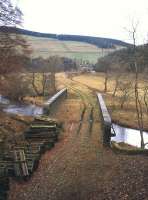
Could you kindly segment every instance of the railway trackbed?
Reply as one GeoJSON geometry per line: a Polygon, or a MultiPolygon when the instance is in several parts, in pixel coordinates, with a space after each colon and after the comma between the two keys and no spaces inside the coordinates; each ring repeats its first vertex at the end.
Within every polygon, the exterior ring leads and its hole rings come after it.
{"type": "Polygon", "coordinates": [[[79,134],[81,130],[82,125],[83,125],[85,113],[87,112],[88,113],[87,116],[86,121],[87,121],[89,125],[88,132],[90,132],[91,133],[93,125],[93,121],[94,117],[93,116],[94,106],[95,106],[93,101],[90,99],[89,95],[74,86],[72,86],[68,84],[64,84],[67,88],[73,91],[78,97],[81,101],[80,117],[78,127],[76,132],[78,133],[76,134],[79,134]]]}
{"type": "Polygon", "coordinates": [[[88,199],[89,192],[93,193],[95,187],[97,187],[97,183],[101,180],[101,175],[103,174],[98,174],[98,168],[101,172],[102,168],[102,153],[97,141],[98,139],[98,122],[94,121],[95,117],[96,119],[95,101],[93,102],[91,98],[87,92],[83,91],[84,90],[75,86],[77,85],[71,85],[66,82],[65,85],[68,90],[68,93],[73,93],[72,98],[68,95],[67,100],[63,102],[56,112],[54,117],[59,120],[63,120],[64,126],[64,130],[61,142],[58,143],[52,151],[46,153],[42,158],[38,169],[34,175],[31,180],[22,186],[12,182],[11,187],[11,192],[9,196],[11,200],[21,199],[24,200],[32,200],[47,199],[51,200],[68,199],[88,199]]]}

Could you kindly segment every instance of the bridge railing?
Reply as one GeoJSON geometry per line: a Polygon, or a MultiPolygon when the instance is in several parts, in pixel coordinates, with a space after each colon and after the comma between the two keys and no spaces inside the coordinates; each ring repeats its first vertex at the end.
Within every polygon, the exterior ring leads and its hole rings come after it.
{"type": "Polygon", "coordinates": [[[98,103],[99,101],[99,107],[101,115],[102,122],[103,138],[103,145],[108,146],[110,146],[111,136],[111,129],[112,123],[110,115],[108,111],[104,100],[101,94],[99,93],[97,93],[98,103]]]}
{"type": "Polygon", "coordinates": [[[55,108],[55,105],[59,103],[59,101],[67,96],[67,88],[65,88],[61,90],[54,95],[44,103],[44,113],[46,114],[50,113],[51,110],[54,106],[55,108]]]}

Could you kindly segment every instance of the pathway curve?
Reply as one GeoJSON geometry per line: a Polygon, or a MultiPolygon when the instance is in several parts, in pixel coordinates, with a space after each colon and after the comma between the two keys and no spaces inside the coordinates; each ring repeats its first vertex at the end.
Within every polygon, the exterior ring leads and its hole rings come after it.
{"type": "MultiPolygon", "coordinates": [[[[79,121],[83,104],[81,99],[71,90],[66,100],[59,107],[54,117],[55,117],[64,122],[64,131],[61,136],[60,140],[52,150],[45,153],[42,157],[39,167],[30,180],[20,184],[12,180],[9,196],[9,200],[88,200],[122,200],[127,199],[132,200],[146,199],[147,195],[147,186],[143,184],[147,182],[146,175],[148,167],[148,164],[145,157],[139,156],[133,156],[131,160],[131,156],[116,155],[109,149],[105,149],[102,147],[101,136],[101,130],[98,110],[94,109],[94,121],[91,133],[89,130],[89,118],[91,106],[88,98],[84,99],[86,104],[86,111],[84,115],[81,128],[79,132],[77,131],[80,121],[79,121]],[[142,166],[137,172],[136,168],[142,166]],[[139,177],[138,184],[135,183],[139,177]]],[[[89,95],[93,95],[91,91],[89,95]]]]}

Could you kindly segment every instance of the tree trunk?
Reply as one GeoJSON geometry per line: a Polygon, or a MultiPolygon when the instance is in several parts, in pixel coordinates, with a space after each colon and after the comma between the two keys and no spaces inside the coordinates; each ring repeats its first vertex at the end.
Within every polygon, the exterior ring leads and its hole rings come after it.
{"type": "Polygon", "coordinates": [[[41,95],[37,88],[35,84],[35,73],[33,71],[32,76],[32,84],[33,88],[37,95],[38,96],[40,96],[41,95]]]}
{"type": "Polygon", "coordinates": [[[147,96],[148,94],[148,88],[145,88],[144,97],[144,101],[146,109],[147,114],[148,116],[148,102],[147,104],[148,100],[147,96]]]}
{"type": "Polygon", "coordinates": [[[45,92],[47,77],[46,79],[46,74],[44,72],[42,75],[42,95],[45,96],[45,92]]]}
{"type": "Polygon", "coordinates": [[[135,98],[136,108],[137,116],[138,124],[140,132],[141,140],[141,148],[144,149],[145,145],[144,145],[143,130],[143,114],[141,102],[139,98],[138,83],[138,73],[137,64],[135,61],[134,66],[135,64],[135,70],[136,74],[135,75],[135,98]]]}
{"type": "Polygon", "coordinates": [[[56,89],[55,80],[55,73],[53,71],[51,74],[51,83],[52,93],[55,93],[56,89]]]}
{"type": "Polygon", "coordinates": [[[105,75],[104,88],[104,92],[107,92],[107,88],[108,76],[108,72],[106,71],[105,75]]]}
{"type": "Polygon", "coordinates": [[[113,94],[112,96],[115,97],[116,95],[117,90],[118,86],[117,81],[116,83],[113,94]]]}
{"type": "Polygon", "coordinates": [[[120,75],[116,75],[115,86],[113,93],[113,95],[111,96],[115,97],[116,95],[117,90],[119,85],[119,79],[120,75]]]}

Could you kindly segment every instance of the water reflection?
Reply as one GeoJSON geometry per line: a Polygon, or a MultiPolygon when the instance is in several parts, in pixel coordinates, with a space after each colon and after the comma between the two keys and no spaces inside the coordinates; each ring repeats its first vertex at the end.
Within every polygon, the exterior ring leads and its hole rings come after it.
{"type": "Polygon", "coordinates": [[[35,105],[8,105],[10,106],[6,106],[8,107],[2,110],[8,113],[16,114],[20,114],[28,116],[32,116],[41,115],[43,114],[43,108],[35,105]]]}
{"type": "Polygon", "coordinates": [[[1,95],[0,96],[0,104],[9,104],[11,102],[9,100],[1,95]]]}
{"type": "MultiPolygon", "coordinates": [[[[129,128],[127,128],[114,124],[113,123],[113,127],[115,131],[116,135],[117,136],[111,137],[111,141],[122,142],[132,145],[132,146],[141,147],[141,140],[140,131],[138,130],[133,129],[129,128]]],[[[148,132],[143,132],[144,144],[148,143],[148,132]]],[[[145,148],[148,149],[148,145],[146,145],[145,148]]]]}
{"type": "Polygon", "coordinates": [[[15,114],[19,114],[23,115],[30,116],[42,115],[43,113],[43,108],[39,106],[37,106],[33,104],[28,104],[30,105],[24,104],[20,104],[22,103],[18,104],[18,103],[15,105],[11,104],[10,100],[1,95],[0,96],[0,106],[2,110],[3,108],[3,111],[8,113],[15,114]]]}

